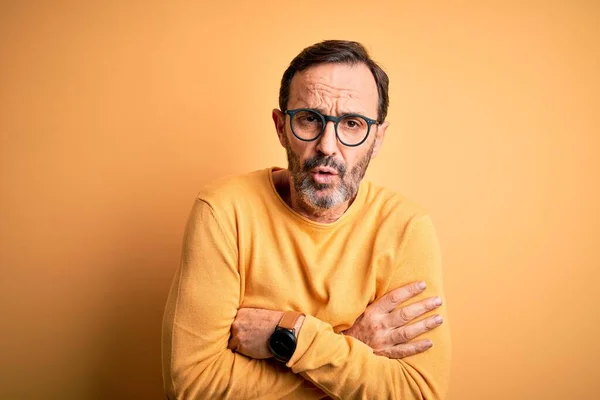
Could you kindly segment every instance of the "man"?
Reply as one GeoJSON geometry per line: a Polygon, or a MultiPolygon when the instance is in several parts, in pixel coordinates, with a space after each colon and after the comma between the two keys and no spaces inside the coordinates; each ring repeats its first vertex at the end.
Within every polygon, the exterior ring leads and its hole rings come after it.
{"type": "Polygon", "coordinates": [[[326,41],[304,49],[291,63],[282,78],[279,106],[272,115],[279,140],[288,153],[288,169],[271,168],[246,175],[224,179],[201,190],[187,223],[181,264],[173,283],[163,322],[163,374],[168,398],[195,399],[443,399],[449,379],[450,340],[447,324],[442,324],[446,308],[440,307],[443,296],[439,247],[430,218],[417,206],[399,195],[362,180],[371,159],[379,153],[387,127],[388,77],[358,42],[326,41]]]}

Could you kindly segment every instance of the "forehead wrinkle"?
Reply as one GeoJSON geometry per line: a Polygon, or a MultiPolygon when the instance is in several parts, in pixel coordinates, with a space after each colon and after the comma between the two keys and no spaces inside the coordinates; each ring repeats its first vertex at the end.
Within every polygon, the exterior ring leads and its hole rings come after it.
{"type": "Polygon", "coordinates": [[[303,89],[308,95],[306,99],[301,93],[299,100],[307,104],[307,108],[315,109],[323,113],[327,113],[332,109],[336,109],[338,114],[358,113],[363,112],[362,107],[352,109],[352,107],[344,107],[346,102],[345,100],[356,99],[360,99],[360,93],[355,90],[342,88],[338,88],[321,82],[319,83],[313,83],[303,89]]]}
{"type": "Polygon", "coordinates": [[[308,87],[308,91],[313,94],[319,99],[326,97],[333,99],[342,99],[346,98],[351,99],[360,99],[360,94],[357,90],[343,88],[339,88],[329,85],[325,83],[320,82],[318,83],[310,83],[308,87]]]}

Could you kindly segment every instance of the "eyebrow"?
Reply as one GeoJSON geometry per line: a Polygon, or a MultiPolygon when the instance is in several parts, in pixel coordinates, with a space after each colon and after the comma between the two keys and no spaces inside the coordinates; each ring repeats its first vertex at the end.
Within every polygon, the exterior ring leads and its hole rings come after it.
{"type": "MultiPolygon", "coordinates": [[[[361,115],[366,116],[366,114],[360,111],[352,111],[344,110],[337,116],[341,116],[351,114],[357,114],[361,115]]],[[[322,108],[306,107],[306,108],[318,111],[319,112],[324,115],[327,115],[326,111],[322,108]]]]}

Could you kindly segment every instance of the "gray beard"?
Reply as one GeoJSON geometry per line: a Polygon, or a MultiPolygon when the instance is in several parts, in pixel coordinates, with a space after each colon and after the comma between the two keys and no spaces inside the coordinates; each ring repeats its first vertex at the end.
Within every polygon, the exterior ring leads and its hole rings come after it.
{"type": "Polygon", "coordinates": [[[320,153],[307,160],[301,165],[299,159],[292,150],[286,135],[284,133],[286,151],[288,160],[288,169],[292,177],[295,190],[299,197],[300,202],[313,209],[317,209],[326,210],[340,205],[354,198],[358,192],[358,188],[365,174],[371,159],[375,143],[373,143],[365,156],[348,172],[346,166],[339,163],[331,157],[326,156],[320,153]],[[320,184],[315,182],[310,175],[309,171],[318,166],[324,166],[336,169],[340,178],[340,183],[334,186],[329,184],[320,184]],[[331,193],[327,195],[320,194],[318,192],[329,188],[333,189],[331,193]]]}

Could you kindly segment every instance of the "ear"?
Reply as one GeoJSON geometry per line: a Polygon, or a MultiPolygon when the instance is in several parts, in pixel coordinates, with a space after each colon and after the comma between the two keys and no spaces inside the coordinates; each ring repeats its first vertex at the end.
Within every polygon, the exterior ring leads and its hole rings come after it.
{"type": "Polygon", "coordinates": [[[377,130],[375,134],[375,142],[372,155],[371,158],[372,158],[376,157],[379,152],[384,140],[386,130],[389,125],[389,121],[388,123],[387,121],[377,125],[377,130]]]}
{"type": "Polygon", "coordinates": [[[278,109],[273,109],[272,113],[272,117],[275,125],[276,130],[280,143],[284,148],[285,146],[285,139],[283,135],[285,135],[285,114],[281,111],[278,109]]]}

